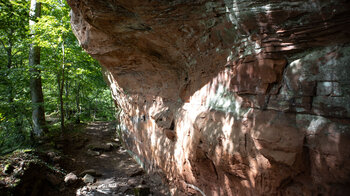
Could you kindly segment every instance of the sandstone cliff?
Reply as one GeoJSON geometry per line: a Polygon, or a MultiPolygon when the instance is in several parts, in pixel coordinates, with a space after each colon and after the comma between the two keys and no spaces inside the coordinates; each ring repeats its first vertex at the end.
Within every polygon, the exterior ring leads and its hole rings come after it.
{"type": "Polygon", "coordinates": [[[344,195],[350,191],[350,2],[345,0],[254,0],[250,1],[238,0],[171,0],[67,0],[72,8],[72,27],[83,48],[104,66],[116,103],[122,110],[120,131],[129,150],[140,163],[151,172],[160,173],[166,177],[176,194],[236,195],[344,195]]]}

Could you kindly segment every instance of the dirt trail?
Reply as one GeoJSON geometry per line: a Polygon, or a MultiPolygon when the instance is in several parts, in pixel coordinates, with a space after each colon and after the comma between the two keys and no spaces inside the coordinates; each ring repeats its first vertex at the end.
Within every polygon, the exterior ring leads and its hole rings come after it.
{"type": "Polygon", "coordinates": [[[163,184],[150,176],[132,159],[116,138],[115,124],[108,122],[95,122],[89,124],[84,130],[75,134],[66,135],[62,146],[63,152],[70,160],[65,167],[72,171],[77,175],[86,170],[94,170],[95,183],[89,183],[77,190],[77,195],[134,195],[135,191],[135,187],[142,192],[148,193],[148,191],[153,195],[168,195],[168,191],[163,184]]]}

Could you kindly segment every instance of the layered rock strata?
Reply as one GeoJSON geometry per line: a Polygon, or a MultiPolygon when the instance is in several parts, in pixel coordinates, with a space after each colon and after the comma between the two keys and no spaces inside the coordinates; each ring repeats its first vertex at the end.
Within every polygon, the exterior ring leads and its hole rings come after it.
{"type": "Polygon", "coordinates": [[[151,172],[162,173],[173,188],[174,194],[232,195],[344,195],[349,192],[350,174],[350,2],[345,0],[275,0],[265,1],[223,0],[219,1],[201,0],[67,0],[72,9],[72,27],[82,47],[104,67],[117,105],[122,109],[120,131],[127,147],[139,162],[151,172]]]}

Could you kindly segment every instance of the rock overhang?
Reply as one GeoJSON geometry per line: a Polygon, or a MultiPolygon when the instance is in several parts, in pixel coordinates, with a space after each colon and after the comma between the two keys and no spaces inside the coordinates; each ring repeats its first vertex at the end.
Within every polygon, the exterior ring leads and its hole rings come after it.
{"type": "MultiPolygon", "coordinates": [[[[91,1],[68,1],[72,9],[72,27],[83,48],[106,68],[114,98],[121,109],[122,134],[129,149],[145,167],[156,172],[161,171],[180,191],[201,192],[208,195],[263,194],[285,194],[316,192],[330,194],[338,193],[329,183],[339,183],[339,179],[348,184],[349,143],[350,112],[349,97],[350,82],[349,35],[350,13],[349,3],[345,1],[239,1],[206,1],[202,0],[152,1],[91,1]],[[324,187],[318,190],[317,186],[324,187]]],[[[346,186],[338,184],[339,190],[345,190],[346,186]]]]}

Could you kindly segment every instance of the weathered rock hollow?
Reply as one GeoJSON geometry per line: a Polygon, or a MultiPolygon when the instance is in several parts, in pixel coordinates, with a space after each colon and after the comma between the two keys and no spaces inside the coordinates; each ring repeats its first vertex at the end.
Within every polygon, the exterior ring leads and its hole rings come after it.
{"type": "Polygon", "coordinates": [[[219,1],[199,0],[67,0],[72,9],[72,27],[83,48],[103,65],[117,105],[122,109],[119,129],[126,146],[134,156],[148,171],[162,174],[168,181],[174,194],[237,195],[344,195],[349,192],[350,160],[350,2],[345,0],[268,0],[223,0],[219,1]]]}

